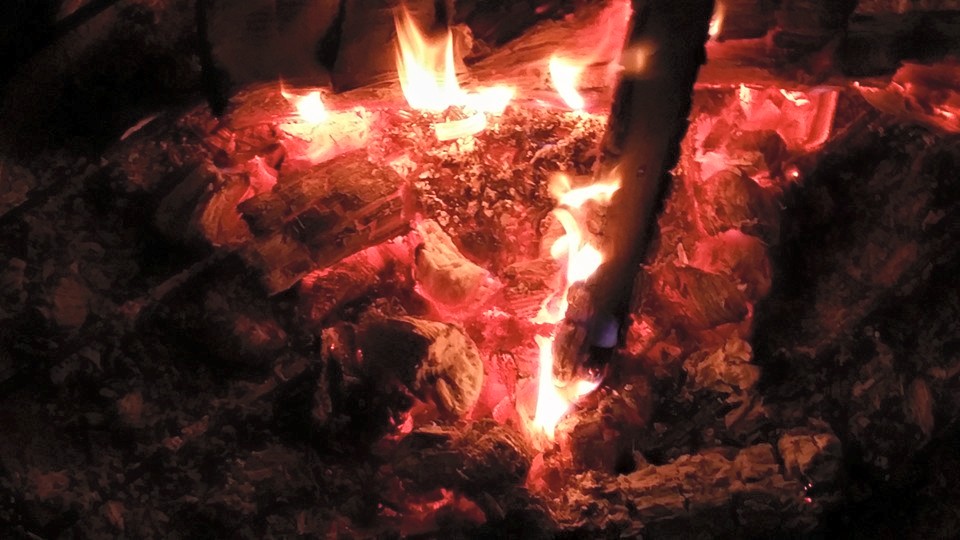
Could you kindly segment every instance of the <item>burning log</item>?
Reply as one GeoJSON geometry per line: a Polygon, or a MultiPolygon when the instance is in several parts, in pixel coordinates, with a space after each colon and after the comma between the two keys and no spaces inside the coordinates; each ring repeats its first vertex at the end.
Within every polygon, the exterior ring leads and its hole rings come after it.
{"type": "Polygon", "coordinates": [[[446,414],[462,416],[470,411],[479,398],[484,376],[483,365],[478,348],[459,326],[409,317],[398,317],[368,323],[361,329],[358,341],[365,361],[376,377],[397,378],[421,399],[431,399],[446,414]]]}
{"type": "Polygon", "coordinates": [[[610,350],[625,332],[624,316],[628,308],[626,291],[632,290],[638,264],[647,251],[658,210],[668,189],[671,169],[679,158],[679,144],[686,130],[693,86],[699,67],[705,60],[704,48],[713,7],[713,1],[703,0],[692,4],[663,1],[634,2],[634,26],[624,52],[626,72],[618,90],[603,147],[602,177],[616,174],[621,177],[622,186],[612,197],[602,230],[601,250],[604,260],[595,273],[584,285],[584,291],[571,299],[571,307],[554,344],[554,373],[559,379],[569,381],[589,362],[592,348],[610,350]]]}
{"type": "Polygon", "coordinates": [[[247,263],[261,271],[265,287],[273,294],[286,290],[315,268],[327,266],[361,249],[405,233],[409,226],[404,216],[400,190],[403,180],[390,169],[376,166],[367,160],[365,151],[357,151],[342,156],[282,180],[274,191],[254,197],[239,206],[245,221],[249,224],[256,237],[239,252],[247,263]]]}

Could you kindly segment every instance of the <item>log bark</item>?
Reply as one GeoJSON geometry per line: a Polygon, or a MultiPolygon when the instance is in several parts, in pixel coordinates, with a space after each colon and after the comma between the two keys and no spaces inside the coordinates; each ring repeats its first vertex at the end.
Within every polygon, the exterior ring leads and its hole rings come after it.
{"type": "Polygon", "coordinates": [[[622,184],[609,205],[600,240],[604,262],[579,294],[573,295],[570,308],[555,341],[555,376],[569,381],[581,368],[590,363],[593,349],[611,350],[627,326],[623,324],[640,259],[645,255],[663,198],[668,190],[671,169],[679,158],[679,144],[686,131],[693,87],[699,67],[706,61],[704,48],[713,7],[713,1],[703,0],[690,5],[664,1],[634,2],[634,26],[626,46],[625,58],[654,48],[641,66],[628,67],[617,93],[609,126],[602,147],[601,177],[617,175],[622,184]]]}
{"type": "Polygon", "coordinates": [[[274,191],[254,197],[240,205],[240,210],[256,237],[239,252],[246,262],[261,272],[265,286],[271,294],[286,290],[312,270],[332,264],[362,249],[407,232],[409,225],[403,214],[403,204],[400,191],[403,180],[389,169],[377,167],[367,160],[365,151],[347,154],[283,180],[274,191]]]}

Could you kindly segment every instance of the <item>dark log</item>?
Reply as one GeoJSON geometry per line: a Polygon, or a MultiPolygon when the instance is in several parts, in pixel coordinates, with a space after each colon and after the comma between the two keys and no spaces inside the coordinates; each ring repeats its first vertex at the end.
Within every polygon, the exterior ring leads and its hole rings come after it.
{"type": "Polygon", "coordinates": [[[402,179],[390,169],[375,166],[367,160],[365,150],[344,155],[321,165],[282,179],[274,191],[254,197],[240,205],[240,211],[257,236],[239,252],[245,261],[262,273],[264,284],[271,294],[288,289],[311,270],[328,266],[362,249],[407,232],[409,225],[403,214],[401,191],[402,179]]]}
{"type": "Polygon", "coordinates": [[[328,84],[329,77],[319,60],[322,44],[334,27],[341,4],[340,0],[286,0],[282,2],[271,0],[249,0],[244,2],[216,1],[205,0],[209,3],[207,14],[211,59],[223,70],[222,75],[235,85],[258,81],[274,81],[278,78],[310,80],[318,84],[328,84]]]}
{"type": "Polygon", "coordinates": [[[670,171],[679,158],[679,145],[686,130],[694,83],[699,67],[706,60],[704,48],[713,7],[713,0],[703,0],[691,4],[662,1],[634,2],[634,26],[626,46],[625,58],[630,58],[645,50],[650,53],[641,66],[629,66],[619,86],[607,132],[602,147],[601,177],[618,175],[623,185],[614,195],[608,208],[600,239],[604,262],[585,286],[584,291],[573,300],[555,342],[555,376],[568,381],[590,360],[592,348],[610,351],[628,327],[623,323],[640,260],[646,253],[662,201],[668,190],[670,171]]]}

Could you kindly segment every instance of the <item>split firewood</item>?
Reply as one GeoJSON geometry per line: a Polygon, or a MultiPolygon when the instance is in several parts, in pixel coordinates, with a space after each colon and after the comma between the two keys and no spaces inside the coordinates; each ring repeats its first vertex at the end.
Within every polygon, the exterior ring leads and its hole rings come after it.
{"type": "Polygon", "coordinates": [[[236,209],[236,205],[249,187],[238,177],[224,174],[210,162],[206,162],[192,171],[162,200],[155,216],[155,223],[158,229],[169,237],[189,243],[208,242],[215,246],[240,244],[250,234],[236,209]]]}
{"type": "Polygon", "coordinates": [[[433,401],[441,411],[449,415],[462,416],[471,410],[479,398],[484,377],[483,364],[479,351],[471,338],[459,326],[409,317],[399,317],[370,322],[361,328],[358,340],[365,361],[375,377],[390,379],[395,377],[421,399],[433,401]]]}
{"type": "Polygon", "coordinates": [[[244,2],[210,2],[207,26],[212,55],[218,67],[226,71],[231,83],[240,84],[252,81],[310,77],[323,81],[328,77],[316,58],[321,42],[336,22],[340,2],[336,0],[322,0],[318,1],[298,0],[279,2],[268,0],[256,0],[244,2]]]}
{"type": "Polygon", "coordinates": [[[775,44],[795,57],[799,54],[806,54],[821,49],[831,41],[838,38],[846,27],[848,19],[856,8],[857,0],[840,0],[825,2],[818,0],[785,0],[776,12],[777,29],[772,38],[775,44]]]}
{"type": "Polygon", "coordinates": [[[375,166],[367,160],[364,150],[341,156],[321,165],[280,180],[276,189],[245,201],[239,208],[255,235],[254,239],[240,251],[241,257],[251,266],[261,272],[264,285],[271,294],[286,290],[312,270],[325,267],[359,250],[405,233],[410,225],[403,215],[401,193],[402,179],[390,169],[375,166]]]}

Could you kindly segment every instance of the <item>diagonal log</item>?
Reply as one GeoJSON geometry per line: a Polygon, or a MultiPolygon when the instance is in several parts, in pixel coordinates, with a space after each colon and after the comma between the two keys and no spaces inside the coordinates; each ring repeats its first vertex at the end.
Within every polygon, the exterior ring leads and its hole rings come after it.
{"type": "Polygon", "coordinates": [[[601,178],[618,175],[622,185],[612,198],[599,239],[604,261],[592,278],[571,292],[571,304],[554,344],[555,374],[560,380],[570,380],[580,371],[615,347],[625,327],[623,322],[639,264],[651,241],[658,213],[670,184],[670,171],[678,161],[681,141],[686,131],[694,84],[699,68],[706,61],[705,48],[714,1],[710,0],[679,2],[667,0],[634,0],[632,29],[624,49],[623,60],[625,71],[617,92],[607,133],[602,144],[601,178]]]}

